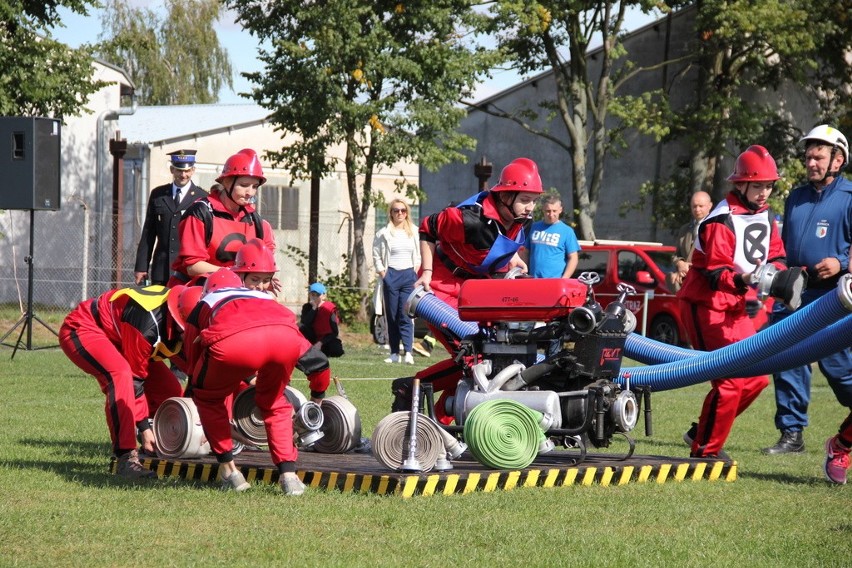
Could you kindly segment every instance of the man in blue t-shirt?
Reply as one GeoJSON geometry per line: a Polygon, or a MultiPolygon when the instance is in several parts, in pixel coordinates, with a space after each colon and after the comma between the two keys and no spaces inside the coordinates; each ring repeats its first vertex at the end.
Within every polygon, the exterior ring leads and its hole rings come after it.
{"type": "Polygon", "coordinates": [[[543,220],[535,222],[532,226],[526,247],[530,250],[529,263],[529,275],[538,278],[570,278],[577,266],[580,247],[573,229],[560,220],[563,209],[560,196],[556,194],[551,193],[544,195],[541,202],[543,216],[543,220]]]}

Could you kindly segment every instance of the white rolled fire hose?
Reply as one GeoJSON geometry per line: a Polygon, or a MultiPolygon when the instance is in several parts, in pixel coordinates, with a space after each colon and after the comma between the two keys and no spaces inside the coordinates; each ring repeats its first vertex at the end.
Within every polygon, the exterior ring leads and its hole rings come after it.
{"type": "Polygon", "coordinates": [[[191,398],[181,397],[172,397],[163,402],[156,412],[153,423],[153,427],[157,442],[157,453],[161,458],[168,459],[201,457],[209,454],[211,450],[203,431],[196,406],[191,398]]]}

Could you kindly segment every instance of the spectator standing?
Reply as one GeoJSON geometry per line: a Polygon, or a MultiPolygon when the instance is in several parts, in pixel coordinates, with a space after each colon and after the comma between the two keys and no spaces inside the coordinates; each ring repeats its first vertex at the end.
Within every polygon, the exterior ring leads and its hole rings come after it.
{"type": "Polygon", "coordinates": [[[314,345],[320,348],[327,357],[339,357],[344,355],[343,345],[339,337],[339,320],[337,307],[333,302],[327,301],[326,288],[321,282],[315,282],[309,286],[309,302],[303,305],[300,320],[299,329],[306,338],[314,345]]]}
{"type": "Polygon", "coordinates": [[[194,201],[206,196],[206,192],[193,183],[191,179],[195,171],[196,149],[182,149],[170,153],[170,171],[173,178],[172,183],[159,186],[153,189],[149,195],[145,218],[137,249],[134,274],[136,285],[155,284],[165,285],[170,277],[171,267],[179,253],[178,225],[182,214],[194,201]]]}
{"type": "Polygon", "coordinates": [[[534,222],[531,228],[528,244],[529,254],[529,275],[538,278],[571,278],[578,263],[580,247],[573,229],[561,220],[563,209],[560,195],[551,193],[543,196],[541,202],[542,220],[534,222]]]}
{"type": "MultiPolygon", "coordinates": [[[[706,351],[715,350],[754,335],[755,330],[745,310],[745,296],[756,269],[762,264],[772,263],[779,269],[786,268],[784,247],[767,203],[775,182],[779,177],[774,159],[763,146],[752,145],[738,157],[735,170],[728,178],[735,187],[701,223],[693,256],[693,264],[678,295],[684,320],[692,345],[706,351]]],[[[724,457],[723,449],[736,417],[747,409],[769,382],[768,376],[715,379],[705,399],[698,423],[683,438],[691,443],[691,457],[724,457]]]]}
{"type": "MultiPolygon", "coordinates": [[[[852,229],[852,183],[840,174],[849,163],[849,149],[846,137],[839,131],[827,125],[818,125],[799,141],[805,144],[805,163],[808,182],[792,191],[785,204],[782,234],[790,265],[806,267],[809,276],[808,288],[803,295],[802,305],[808,305],[835,288],[842,273],[848,270],[852,229]]],[[[775,424],[781,435],[776,444],[763,450],[768,455],[803,452],[805,448],[803,430],[808,424],[808,411],[812,375],[810,364],[773,374],[776,404],[775,424]]],[[[841,405],[852,408],[852,349],[847,348],[818,361],[818,365],[841,405]]],[[[793,312],[776,305],[772,315],[772,322],[781,321],[793,312]]]]}
{"type": "Polygon", "coordinates": [[[390,351],[386,363],[402,362],[414,365],[412,351],[414,336],[414,328],[412,318],[406,313],[405,306],[406,300],[413,291],[420,263],[420,247],[418,233],[410,218],[409,205],[400,199],[394,199],[388,206],[388,224],[376,233],[373,243],[373,258],[375,269],[381,278],[381,282],[390,351]],[[400,343],[402,343],[404,356],[400,356],[400,343]]]}
{"type": "Polygon", "coordinates": [[[710,195],[703,191],[697,191],[692,194],[690,201],[690,209],[693,219],[680,227],[676,236],[676,251],[672,259],[675,270],[670,277],[670,284],[672,289],[675,293],[680,289],[692,263],[692,255],[694,250],[700,222],[711,212],[712,202],[710,195]]]}

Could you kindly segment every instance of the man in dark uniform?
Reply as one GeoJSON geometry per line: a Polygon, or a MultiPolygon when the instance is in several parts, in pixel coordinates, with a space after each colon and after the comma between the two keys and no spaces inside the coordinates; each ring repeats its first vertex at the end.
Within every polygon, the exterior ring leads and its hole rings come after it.
{"type": "Polygon", "coordinates": [[[179,252],[178,225],[182,213],[195,201],[206,196],[206,192],[192,182],[191,178],[195,171],[196,150],[183,149],[168,153],[171,158],[170,170],[174,182],[153,188],[149,197],[145,220],[137,250],[134,275],[137,284],[143,284],[146,279],[152,284],[166,285],[171,273],[171,266],[179,252]]]}

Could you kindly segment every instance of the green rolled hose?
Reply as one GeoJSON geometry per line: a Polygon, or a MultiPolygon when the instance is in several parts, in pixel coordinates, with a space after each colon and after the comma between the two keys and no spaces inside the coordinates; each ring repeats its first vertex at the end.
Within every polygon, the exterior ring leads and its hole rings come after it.
{"type": "Polygon", "coordinates": [[[507,399],[495,399],[475,406],[468,415],[463,428],[464,439],[475,458],[485,466],[496,469],[523,469],[530,465],[537,455],[540,443],[546,439],[543,431],[539,425],[542,419],[542,414],[518,402],[507,399]]]}

